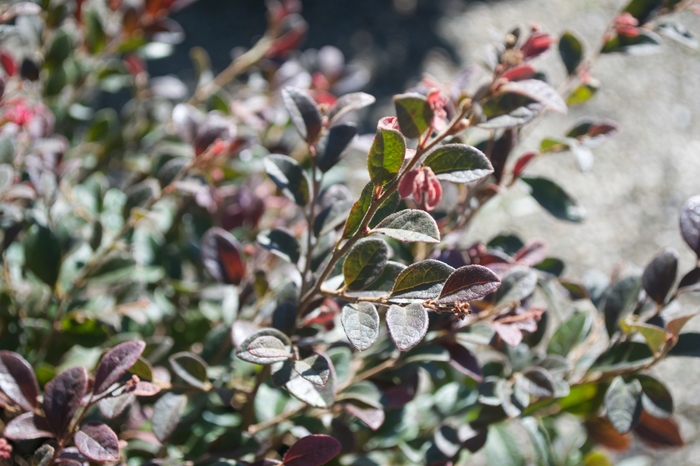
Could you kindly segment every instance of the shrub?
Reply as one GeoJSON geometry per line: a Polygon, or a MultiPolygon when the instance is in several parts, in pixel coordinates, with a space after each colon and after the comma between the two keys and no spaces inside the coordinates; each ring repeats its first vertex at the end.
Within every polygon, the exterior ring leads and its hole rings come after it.
{"type": "MultiPolygon", "coordinates": [[[[602,54],[647,51],[661,44],[656,30],[692,46],[691,33],[662,19],[666,14],[694,7],[690,1],[634,0],[613,20],[592,54],[572,31],[556,37],[535,27],[513,29],[493,48],[486,74],[470,68],[449,85],[427,76],[409,92],[394,97],[395,116],[380,118],[374,136],[362,137],[352,117],[376,100],[353,86],[364,81],[333,47],[301,56],[296,50],[307,30],[296,1],[270,2],[266,35],[214,78],[204,49],[191,51],[198,73],[194,95],[175,77],[150,78],[146,60],[163,54],[183,33],[167,14],[189,2],[147,0],[143,3],[46,1],[2,6],[0,17],[7,27],[0,52],[3,73],[0,83],[0,206],[2,266],[0,277],[0,459],[9,464],[204,464],[267,465],[464,464],[484,446],[490,464],[610,464],[605,450],[626,451],[633,435],[653,447],[682,446],[669,389],[648,370],[667,356],[695,356],[700,350],[700,335],[680,331],[693,314],[674,315],[672,303],[682,294],[698,290],[700,267],[689,271],[677,285],[678,252],[665,248],[649,261],[642,275],[564,279],[564,261],[548,256],[547,241],[504,234],[461,248],[456,239],[485,204],[514,185],[523,185],[541,206],[561,221],[581,222],[584,211],[556,180],[527,175],[529,164],[548,153],[571,152],[582,171],[591,167],[592,149],[620,130],[613,120],[585,119],[561,136],[543,139],[538,152],[519,153],[523,131],[551,112],[561,113],[592,98],[601,85],[592,76],[593,65],[602,54]],[[568,78],[555,89],[537,67],[537,58],[557,48],[568,78]],[[96,92],[131,91],[121,111],[94,108],[96,92]],[[527,446],[517,442],[512,424],[528,436],[527,446]],[[358,171],[366,185],[354,192],[358,171]]],[[[700,257],[700,197],[692,197],[680,212],[680,234],[700,257]]]]}

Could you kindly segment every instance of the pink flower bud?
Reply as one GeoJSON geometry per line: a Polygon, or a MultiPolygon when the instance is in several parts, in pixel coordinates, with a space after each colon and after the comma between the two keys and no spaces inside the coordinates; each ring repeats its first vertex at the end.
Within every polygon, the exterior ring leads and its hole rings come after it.
{"type": "Polygon", "coordinates": [[[501,77],[509,81],[518,81],[531,78],[535,74],[536,70],[532,65],[528,64],[521,64],[510,69],[504,72],[501,77]]]}
{"type": "Polygon", "coordinates": [[[522,45],[521,50],[524,59],[534,58],[546,52],[556,39],[548,34],[543,32],[533,32],[524,44],[522,45]]]}
{"type": "Polygon", "coordinates": [[[431,211],[436,207],[440,200],[442,195],[442,189],[439,181],[433,171],[428,167],[421,167],[410,171],[402,179],[398,189],[399,194],[402,198],[412,196],[414,201],[419,208],[426,211],[431,211]]]}

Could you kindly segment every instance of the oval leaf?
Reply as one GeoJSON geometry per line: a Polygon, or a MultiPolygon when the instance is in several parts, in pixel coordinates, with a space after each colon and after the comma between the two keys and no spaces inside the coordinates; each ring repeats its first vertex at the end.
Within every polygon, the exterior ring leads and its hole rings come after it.
{"type": "Polygon", "coordinates": [[[169,361],[173,371],[187,383],[192,386],[204,389],[208,385],[207,378],[207,364],[201,357],[189,352],[180,352],[170,356],[169,361]]]}
{"type": "Polygon", "coordinates": [[[419,343],[424,337],[427,332],[429,321],[428,312],[423,306],[417,303],[414,303],[404,307],[396,305],[391,305],[388,310],[386,316],[387,325],[392,339],[399,350],[404,351],[411,349],[419,343]]]}
{"type": "Polygon", "coordinates": [[[380,318],[375,306],[367,302],[360,302],[356,304],[349,304],[343,307],[341,314],[341,321],[348,339],[355,349],[362,351],[370,347],[376,340],[379,334],[379,330],[380,318]]]}
{"type": "Polygon", "coordinates": [[[287,360],[291,357],[291,342],[287,336],[279,330],[271,328],[269,328],[258,331],[244,340],[236,351],[236,356],[245,361],[253,363],[266,365],[287,360]]]}
{"type": "Polygon", "coordinates": [[[623,434],[629,432],[639,421],[642,411],[642,404],[641,400],[642,390],[640,382],[635,379],[627,384],[621,376],[617,376],[610,385],[605,395],[604,403],[607,413],[607,417],[617,432],[623,434]]]}
{"type": "Polygon", "coordinates": [[[93,393],[98,394],[103,392],[120,379],[137,361],[146,346],[144,342],[140,341],[129,341],[120,344],[111,349],[102,358],[96,370],[93,393]]]}
{"type": "Polygon", "coordinates": [[[349,289],[356,290],[361,289],[367,286],[377,279],[381,274],[387,262],[389,250],[385,241],[377,238],[367,238],[359,241],[352,247],[345,259],[342,269],[346,285],[349,289]]]}
{"type": "Polygon", "coordinates": [[[645,411],[657,418],[667,418],[673,414],[674,405],[672,396],[668,388],[660,381],[648,375],[642,374],[638,374],[634,376],[640,383],[642,390],[642,405],[645,411]]]}
{"type": "Polygon", "coordinates": [[[585,212],[583,208],[578,205],[577,201],[573,198],[554,182],[546,178],[538,177],[521,177],[520,179],[530,186],[530,193],[533,198],[552,215],[559,219],[574,222],[579,222],[583,220],[585,212]]]}
{"type": "Polygon", "coordinates": [[[431,107],[428,103],[426,97],[416,93],[410,93],[394,96],[394,102],[396,110],[397,118],[402,134],[408,138],[414,139],[419,137],[430,127],[433,117],[433,111],[431,107]]]}
{"type": "Polygon", "coordinates": [[[539,367],[530,367],[522,373],[522,377],[519,377],[516,381],[521,389],[526,393],[536,397],[552,397],[555,392],[555,381],[551,374],[543,368],[539,367]]]}
{"type": "Polygon", "coordinates": [[[322,138],[318,145],[317,156],[317,167],[324,173],[336,165],[357,134],[357,125],[353,123],[346,123],[334,126],[329,129],[325,137],[322,138]]]}
{"type": "Polygon", "coordinates": [[[448,278],[456,269],[440,261],[432,259],[428,259],[411,265],[404,269],[397,277],[392,290],[391,300],[395,302],[409,302],[415,300],[422,301],[437,298],[441,291],[445,282],[448,278]]]}
{"type": "Polygon", "coordinates": [[[265,170],[268,175],[286,197],[295,202],[297,205],[304,206],[309,202],[310,192],[310,183],[307,175],[302,167],[292,158],[284,155],[274,154],[264,158],[263,163],[265,170]]]}
{"type": "Polygon", "coordinates": [[[305,437],[297,441],[286,453],[283,459],[284,466],[319,466],[327,463],[339,453],[341,449],[341,444],[334,438],[326,435],[314,434],[305,437]]]}
{"type": "Polygon", "coordinates": [[[403,162],[406,149],[406,144],[403,135],[396,130],[380,128],[378,129],[368,156],[368,169],[371,181],[376,186],[381,186],[392,180],[398,174],[403,162]]]}
{"type": "Polygon", "coordinates": [[[57,281],[62,260],[60,243],[57,237],[52,230],[44,226],[38,225],[33,225],[29,230],[25,238],[23,243],[25,258],[25,265],[33,274],[50,287],[53,288],[57,281]]]}
{"type": "Polygon", "coordinates": [[[100,413],[107,419],[113,419],[119,416],[135,399],[135,395],[132,393],[124,393],[117,396],[104,398],[99,401],[98,405],[100,413]]]}
{"type": "Polygon", "coordinates": [[[376,233],[380,233],[400,241],[411,242],[440,243],[440,235],[438,227],[432,216],[423,210],[412,209],[408,209],[390,215],[379,223],[372,231],[376,233]]]}
{"type": "Polygon", "coordinates": [[[183,395],[179,395],[172,393],[165,393],[154,405],[152,418],[151,419],[153,432],[157,439],[162,443],[166,442],[177,426],[183,413],[187,403],[187,396],[183,395]]]}
{"type": "Polygon", "coordinates": [[[313,407],[323,408],[327,408],[333,405],[336,393],[336,377],[335,372],[331,366],[331,369],[327,383],[323,386],[316,385],[307,380],[294,372],[291,379],[285,385],[285,387],[291,395],[313,407]]]}
{"type": "Polygon", "coordinates": [[[572,349],[584,341],[590,332],[592,325],[592,320],[589,314],[585,312],[576,312],[560,326],[551,337],[547,350],[548,354],[563,356],[567,356],[572,349]]]}
{"type": "Polygon", "coordinates": [[[566,31],[561,36],[558,43],[559,52],[562,60],[566,68],[568,75],[574,75],[583,58],[583,46],[581,41],[577,38],[575,34],[570,31],[566,31]]]}
{"type": "Polygon", "coordinates": [[[366,93],[360,92],[344,94],[343,96],[339,97],[329,113],[329,122],[332,124],[340,119],[344,115],[354,110],[358,110],[374,103],[377,100],[372,96],[366,93]]]}
{"type": "Polygon", "coordinates": [[[38,406],[39,387],[36,377],[32,368],[26,360],[16,353],[8,351],[0,351],[0,390],[11,400],[26,411],[31,411],[38,406]]]}
{"type": "Polygon", "coordinates": [[[110,427],[101,422],[93,421],[84,423],[74,437],[75,444],[79,452],[87,458],[93,461],[106,462],[114,462],[119,460],[119,446],[117,437],[110,427]]]}
{"type": "Polygon", "coordinates": [[[456,270],[450,275],[444,285],[438,298],[439,304],[445,304],[459,302],[463,302],[480,299],[498,289],[501,284],[501,282],[494,272],[487,268],[479,265],[467,265],[456,270]]]}
{"type": "Polygon", "coordinates": [[[700,257],[700,195],[698,196],[693,196],[686,201],[681,212],[680,221],[682,236],[690,248],[700,257]]]}
{"type": "Polygon", "coordinates": [[[52,431],[60,438],[65,434],[87,390],[87,385],[88,379],[85,367],[73,367],[59,374],[50,382],[46,385],[44,394],[43,407],[47,421],[52,431]]]}
{"type": "Polygon", "coordinates": [[[298,241],[291,234],[279,229],[262,231],[257,237],[257,242],[269,251],[293,264],[297,263],[300,257],[300,247],[298,241]]]}
{"type": "Polygon", "coordinates": [[[314,354],[302,360],[294,361],[293,368],[301,377],[318,386],[325,386],[329,379],[331,371],[330,367],[331,365],[330,361],[324,356],[320,354],[314,354]]]}
{"type": "Polygon", "coordinates": [[[218,227],[213,227],[202,236],[201,251],[202,262],[207,271],[218,281],[222,283],[239,285],[245,276],[245,264],[243,260],[242,249],[238,241],[228,232],[218,227]]]}
{"type": "Polygon", "coordinates": [[[676,250],[672,248],[667,248],[656,256],[647,266],[644,271],[642,278],[642,283],[644,288],[647,293],[656,303],[660,305],[664,303],[667,296],[676,279],[678,263],[678,254],[676,250]]]}
{"type": "Polygon", "coordinates": [[[298,89],[288,87],[282,90],[282,95],[285,106],[290,115],[292,123],[297,131],[304,140],[308,143],[314,142],[320,133],[321,129],[321,115],[317,105],[309,95],[298,89]]]}
{"type": "Polygon", "coordinates": [[[45,418],[41,417],[34,413],[30,412],[26,412],[11,420],[4,428],[3,436],[12,440],[28,440],[42,438],[50,438],[54,436],[45,418]]]}
{"type": "Polygon", "coordinates": [[[498,291],[496,298],[496,303],[520,302],[532,294],[536,288],[537,282],[537,273],[528,268],[517,267],[512,269],[506,274],[498,291]]]}
{"type": "Polygon", "coordinates": [[[565,102],[559,93],[550,85],[543,81],[536,79],[525,79],[527,80],[514,81],[508,82],[499,89],[503,92],[519,94],[532,99],[538,102],[548,109],[555,112],[567,114],[567,107],[565,102]]]}
{"type": "Polygon", "coordinates": [[[491,163],[485,155],[477,148],[463,144],[447,144],[438,147],[429,153],[423,163],[424,166],[430,167],[438,179],[458,183],[469,183],[483,178],[493,173],[494,169],[491,163]]]}

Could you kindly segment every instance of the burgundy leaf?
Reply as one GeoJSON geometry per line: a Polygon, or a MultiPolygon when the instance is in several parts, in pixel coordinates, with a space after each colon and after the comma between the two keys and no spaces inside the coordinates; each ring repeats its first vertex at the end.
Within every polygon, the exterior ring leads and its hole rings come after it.
{"type": "Polygon", "coordinates": [[[62,437],[67,430],[87,390],[87,383],[88,377],[85,367],[73,367],[59,374],[50,382],[45,387],[43,406],[46,417],[51,430],[55,433],[57,437],[62,437]]]}
{"type": "Polygon", "coordinates": [[[68,459],[61,459],[54,463],[55,466],[83,466],[82,463],[76,460],[68,459]]]}
{"type": "Polygon", "coordinates": [[[283,459],[284,466],[319,466],[328,462],[340,452],[341,444],[335,439],[327,435],[317,434],[307,436],[299,440],[287,451],[283,459]]]}
{"type": "Polygon", "coordinates": [[[538,264],[544,260],[548,251],[548,244],[545,240],[536,239],[529,242],[518,251],[514,257],[515,261],[531,266],[538,264]]]}
{"type": "Polygon", "coordinates": [[[37,399],[39,392],[38,382],[29,363],[16,353],[8,351],[0,351],[0,390],[6,394],[12,401],[27,411],[33,411],[38,404],[37,399]]]}
{"type": "Polygon", "coordinates": [[[480,383],[483,379],[483,375],[482,370],[475,356],[467,348],[456,342],[443,343],[443,345],[448,351],[450,355],[450,363],[455,369],[480,383]]]}
{"type": "Polygon", "coordinates": [[[136,384],[134,389],[131,393],[136,396],[153,396],[160,392],[160,388],[154,384],[147,382],[141,381],[136,384]]]}
{"type": "Polygon", "coordinates": [[[41,438],[49,438],[53,437],[48,424],[44,418],[30,412],[27,412],[15,418],[5,426],[4,437],[13,440],[25,440],[41,438]]]}
{"type": "Polygon", "coordinates": [[[643,410],[639,424],[634,428],[634,432],[641,437],[645,443],[653,448],[678,447],[683,446],[684,442],[680,434],[678,425],[673,418],[657,418],[652,416],[643,410]]]}
{"type": "Polygon", "coordinates": [[[119,446],[117,437],[110,427],[101,422],[93,421],[83,424],[78,432],[74,436],[75,443],[80,453],[90,460],[104,462],[113,462],[119,460],[119,446]]]}
{"type": "Polygon", "coordinates": [[[479,299],[497,290],[501,283],[500,279],[494,272],[487,268],[479,265],[467,265],[456,270],[449,276],[443,287],[438,300],[441,304],[447,303],[464,302],[479,299]]]}
{"type": "Polygon", "coordinates": [[[655,256],[645,269],[642,278],[643,287],[651,299],[653,299],[659,305],[663,304],[669,291],[675,282],[677,273],[678,263],[678,254],[676,250],[672,248],[667,248],[655,256]]]}
{"type": "Polygon", "coordinates": [[[506,324],[494,323],[493,326],[496,331],[503,341],[512,347],[517,346],[522,340],[522,333],[517,324],[506,324]]]}
{"type": "Polygon", "coordinates": [[[218,281],[223,283],[236,285],[240,284],[245,275],[245,263],[243,262],[242,249],[237,240],[229,232],[217,227],[208,230],[202,237],[201,250],[201,255],[203,264],[210,274],[218,281]]]}
{"type": "Polygon", "coordinates": [[[119,380],[135,363],[145,348],[145,343],[141,341],[129,341],[120,344],[108,351],[102,358],[97,368],[95,378],[93,393],[99,394],[106,390],[113,384],[119,380]]]}

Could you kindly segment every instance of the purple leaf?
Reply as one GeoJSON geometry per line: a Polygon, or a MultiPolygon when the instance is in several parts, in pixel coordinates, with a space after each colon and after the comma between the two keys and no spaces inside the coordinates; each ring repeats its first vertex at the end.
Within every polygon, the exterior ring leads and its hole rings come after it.
{"type": "Polygon", "coordinates": [[[29,363],[16,353],[8,351],[0,351],[0,390],[6,394],[12,401],[27,411],[33,411],[38,404],[37,399],[39,392],[38,382],[29,363]]]}
{"type": "Polygon", "coordinates": [[[52,431],[60,438],[65,434],[87,390],[87,373],[85,367],[73,367],[59,374],[50,382],[45,387],[43,406],[48,423],[52,431]]]}
{"type": "Polygon", "coordinates": [[[102,358],[97,368],[96,372],[93,393],[98,394],[106,390],[113,384],[119,380],[135,363],[145,348],[145,343],[141,341],[129,341],[120,344],[108,351],[102,358]]]}
{"type": "Polygon", "coordinates": [[[53,437],[48,424],[44,418],[30,412],[27,412],[15,418],[6,425],[3,435],[7,438],[13,440],[26,440],[42,438],[49,438],[53,437]]]}
{"type": "Polygon", "coordinates": [[[104,462],[113,462],[119,460],[119,446],[117,437],[110,427],[101,422],[93,421],[82,425],[79,431],[75,434],[74,439],[76,445],[80,453],[90,460],[104,462]]]}
{"type": "Polygon", "coordinates": [[[282,90],[283,101],[286,108],[290,115],[291,121],[293,125],[300,135],[307,143],[311,143],[315,141],[320,133],[322,126],[321,115],[317,105],[311,97],[306,93],[298,89],[288,87],[282,90]]]}
{"type": "Polygon", "coordinates": [[[449,276],[442,289],[438,301],[442,304],[447,303],[464,302],[479,299],[495,291],[500,286],[501,282],[494,272],[485,267],[477,265],[467,265],[456,270],[449,276]]]}
{"type": "Polygon", "coordinates": [[[450,363],[455,369],[480,383],[483,379],[483,375],[482,370],[475,356],[467,348],[456,342],[451,342],[449,343],[443,343],[443,345],[448,351],[450,355],[450,363]]]}
{"type": "Polygon", "coordinates": [[[288,450],[283,459],[284,466],[319,466],[328,462],[340,452],[341,445],[335,438],[325,435],[318,434],[316,435],[310,435],[303,438],[298,441],[288,450]]]}
{"type": "Polygon", "coordinates": [[[651,299],[660,305],[664,303],[666,298],[676,279],[678,264],[678,254],[676,250],[672,248],[667,248],[655,256],[645,269],[642,278],[642,283],[645,290],[651,299]]]}
{"type": "Polygon", "coordinates": [[[149,382],[140,381],[136,385],[134,389],[131,393],[136,396],[153,396],[160,392],[160,388],[157,386],[149,382]]]}

